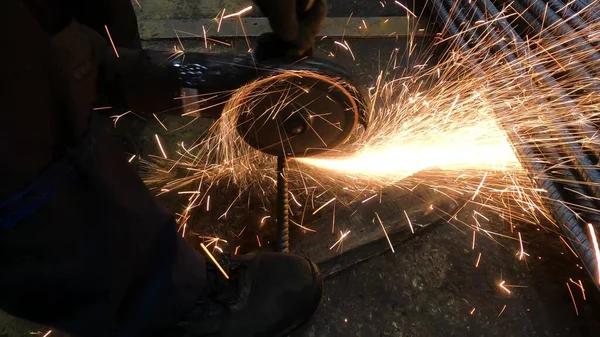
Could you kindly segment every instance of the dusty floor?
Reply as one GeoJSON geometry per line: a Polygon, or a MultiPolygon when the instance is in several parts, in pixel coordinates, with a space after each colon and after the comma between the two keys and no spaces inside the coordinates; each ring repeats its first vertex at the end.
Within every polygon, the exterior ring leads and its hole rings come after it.
{"type": "MultiPolygon", "coordinates": [[[[374,337],[411,336],[597,336],[600,328],[600,296],[583,271],[578,268],[577,261],[555,234],[532,226],[519,226],[529,256],[526,261],[519,261],[515,255],[518,250],[517,242],[510,240],[496,242],[480,237],[473,250],[471,232],[466,233],[448,224],[442,224],[429,227],[411,239],[396,247],[396,253],[389,252],[326,280],[322,304],[314,318],[293,337],[342,337],[351,336],[374,337]],[[585,290],[585,301],[582,290],[569,280],[577,282],[581,279],[585,290]],[[498,287],[502,279],[509,288],[510,294],[498,287]],[[572,300],[567,283],[574,294],[572,300]]],[[[224,7],[235,9],[243,6],[249,1],[239,0],[206,1],[178,0],[141,0],[140,19],[212,17],[224,7]]],[[[350,68],[354,75],[369,83],[378,72],[381,55],[387,55],[391,49],[404,43],[395,39],[353,43],[357,60],[353,62],[349,55],[341,54],[336,60],[350,68]]],[[[388,1],[386,8],[372,0],[331,0],[330,5],[330,16],[347,16],[351,13],[358,16],[402,15],[403,11],[388,1]]],[[[20,337],[45,334],[48,329],[0,313],[0,337],[20,337]]],[[[134,119],[125,124],[138,133],[129,133],[126,146],[132,152],[131,143],[146,139],[147,145],[138,150],[143,154],[154,148],[150,138],[157,127],[134,119]]],[[[323,41],[318,52],[325,56],[332,47],[333,41],[323,41]]],[[[173,45],[172,41],[148,44],[155,48],[168,48],[173,45]]],[[[203,49],[191,41],[188,50],[203,49]]],[[[507,226],[498,224],[498,232],[507,231],[507,226]]],[[[316,236],[315,241],[324,241],[324,237],[316,236]]]]}

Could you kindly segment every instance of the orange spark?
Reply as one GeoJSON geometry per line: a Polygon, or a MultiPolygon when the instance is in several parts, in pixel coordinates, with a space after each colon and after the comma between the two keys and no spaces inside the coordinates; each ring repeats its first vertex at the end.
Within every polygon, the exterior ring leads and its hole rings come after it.
{"type": "Polygon", "coordinates": [[[416,18],[417,16],[410,10],[404,5],[398,1],[396,0],[395,3],[397,5],[404,9],[411,15],[416,18]]]}
{"type": "Polygon", "coordinates": [[[201,247],[208,256],[212,262],[216,265],[219,270],[223,275],[226,279],[229,279],[229,276],[221,266],[203,243],[199,243],[201,247]]]}
{"type": "Polygon", "coordinates": [[[252,10],[254,8],[251,6],[247,6],[249,7],[244,8],[237,12],[223,16],[222,19],[226,19],[237,16],[241,16],[243,14],[252,10]]]}
{"type": "Polygon", "coordinates": [[[512,293],[505,285],[506,280],[505,282],[504,280],[502,281],[498,284],[498,287],[505,291],[508,294],[512,294],[512,293]]]}
{"type": "Polygon", "coordinates": [[[585,301],[586,299],[585,290],[581,280],[578,280],[578,282],[576,282],[570,278],[569,277],[569,281],[575,285],[581,290],[583,299],[585,301]]]}
{"type": "Polygon", "coordinates": [[[155,135],[155,139],[164,158],[166,159],[168,158],[166,153],[161,143],[159,136],[156,133],[155,135]]]}
{"type": "Polygon", "coordinates": [[[574,308],[577,316],[579,315],[578,310],[575,299],[572,292],[571,288],[568,282],[566,284],[571,297],[574,308]]]}
{"type": "Polygon", "coordinates": [[[341,235],[339,239],[329,248],[329,250],[333,249],[336,245],[341,244],[342,240],[349,234],[351,233],[351,230],[346,231],[348,232],[342,233],[340,230],[340,235],[341,235]]]}
{"type": "Polygon", "coordinates": [[[403,211],[408,222],[409,226],[411,230],[411,233],[414,234],[414,229],[411,221],[410,218],[407,213],[406,210],[403,210],[403,211]]]}
{"type": "Polygon", "coordinates": [[[163,122],[159,119],[155,113],[152,114],[152,115],[165,130],[168,131],[167,127],[163,124],[163,122]]]}
{"type": "Polygon", "coordinates": [[[475,267],[478,268],[482,254],[481,251],[478,255],[477,261],[476,262],[475,267]]]}
{"type": "Polygon", "coordinates": [[[497,317],[499,318],[503,313],[505,310],[507,306],[508,305],[504,305],[497,317]]]}
{"type": "Polygon", "coordinates": [[[386,230],[384,226],[380,217],[376,211],[375,214],[380,224],[386,238],[388,242],[391,249],[392,253],[395,253],[395,251],[390,239],[386,230]]]}
{"type": "Polygon", "coordinates": [[[118,59],[120,57],[118,53],[117,49],[112,38],[108,28],[106,24],[104,27],[110,42],[113,48],[115,54],[118,59]]]}
{"type": "Polygon", "coordinates": [[[588,228],[593,246],[594,254],[595,252],[597,271],[596,280],[600,285],[600,251],[598,243],[598,241],[595,230],[592,224],[588,222],[588,228]]]}
{"type": "Polygon", "coordinates": [[[316,214],[325,207],[337,199],[335,197],[333,198],[324,204],[312,213],[314,215],[316,214]]]}

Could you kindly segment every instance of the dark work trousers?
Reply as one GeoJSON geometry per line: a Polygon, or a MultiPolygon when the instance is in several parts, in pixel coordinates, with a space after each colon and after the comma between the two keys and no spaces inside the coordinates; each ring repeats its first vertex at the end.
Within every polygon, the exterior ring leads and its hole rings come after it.
{"type": "Polygon", "coordinates": [[[169,213],[161,207],[128,163],[126,155],[108,133],[101,127],[97,127],[87,135],[79,146],[68,151],[68,160],[63,155],[42,172],[37,179],[0,205],[10,206],[0,213],[5,225],[0,234],[0,308],[14,315],[57,328],[78,336],[145,336],[160,335],[160,331],[186,314],[203,294],[206,282],[204,258],[177,235],[174,221],[169,213]],[[11,217],[19,221],[9,221],[11,217]]]}

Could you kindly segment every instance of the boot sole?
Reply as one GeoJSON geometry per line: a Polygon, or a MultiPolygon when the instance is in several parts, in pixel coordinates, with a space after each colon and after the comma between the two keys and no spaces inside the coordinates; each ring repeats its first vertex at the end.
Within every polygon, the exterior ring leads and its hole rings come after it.
{"type": "Polygon", "coordinates": [[[290,333],[294,332],[307,323],[314,314],[318,308],[320,304],[323,292],[323,279],[321,274],[317,266],[312,260],[306,259],[310,265],[314,276],[315,274],[315,283],[316,287],[315,292],[315,298],[314,305],[310,314],[306,317],[304,317],[294,324],[292,325],[282,332],[274,337],[288,337],[290,333]]]}

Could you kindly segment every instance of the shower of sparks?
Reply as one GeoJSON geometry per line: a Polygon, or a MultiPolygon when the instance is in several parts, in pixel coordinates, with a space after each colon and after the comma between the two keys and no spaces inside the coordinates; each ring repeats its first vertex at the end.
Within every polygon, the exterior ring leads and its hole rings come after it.
{"type": "Polygon", "coordinates": [[[114,42],[110,33],[109,29],[107,25],[104,25],[104,27],[110,42],[112,46],[114,52],[117,58],[119,58],[120,57],[114,42]]]}
{"type": "MultiPolygon", "coordinates": [[[[599,142],[594,130],[599,120],[600,92],[592,88],[600,86],[599,80],[571,73],[578,63],[582,69],[598,69],[589,53],[571,49],[565,54],[560,45],[580,39],[588,39],[600,30],[600,23],[590,23],[589,28],[552,40],[536,34],[525,41],[493,35],[486,29],[496,25],[499,19],[491,16],[464,27],[458,35],[438,37],[451,47],[436,64],[427,52],[413,52],[414,45],[394,49],[369,90],[368,128],[358,127],[347,142],[332,151],[310,158],[290,158],[287,175],[294,207],[302,208],[302,221],[291,223],[304,225],[304,215],[325,214],[338,204],[340,210],[383,196],[382,190],[391,188],[412,192],[414,187],[427,188],[456,202],[463,201],[477,209],[468,220],[459,219],[458,211],[451,219],[473,231],[473,250],[477,234],[482,238],[505,237],[519,242],[518,259],[527,258],[520,232],[513,231],[515,223],[531,224],[550,223],[558,228],[562,224],[552,221],[550,209],[557,204],[579,217],[586,213],[600,213],[592,207],[581,206],[572,200],[558,200],[541,186],[536,186],[531,177],[544,179],[554,183],[573,183],[560,172],[581,171],[589,168],[579,162],[580,157],[567,151],[572,147],[598,153],[599,142]],[[496,215],[510,227],[510,236],[498,234],[489,215],[496,215]],[[467,50],[460,47],[459,39],[468,37],[472,31],[482,31],[478,39],[470,41],[473,47],[467,50]],[[558,78],[556,87],[538,84],[546,74],[566,74],[558,78]],[[491,52],[501,41],[506,46],[499,51],[491,52]],[[532,174],[531,167],[541,167],[532,174]],[[560,99],[569,96],[568,104],[560,99]]],[[[264,114],[274,120],[281,110],[294,105],[294,99],[310,90],[298,84],[302,78],[325,79],[323,74],[295,70],[274,72],[270,78],[262,78],[235,91],[223,108],[223,114],[210,128],[205,136],[185,147],[178,141],[177,158],[155,158],[147,166],[146,181],[160,190],[198,189],[197,198],[188,203],[179,224],[184,223],[210,190],[225,187],[236,189],[235,199],[228,203],[215,202],[215,207],[226,206],[227,210],[252,198],[258,199],[261,209],[268,210],[276,185],[272,177],[276,158],[255,151],[245,143],[237,130],[238,116],[277,93],[279,97],[264,114]]],[[[591,183],[580,190],[573,190],[592,204],[597,202],[596,196],[585,194],[599,188],[598,184],[591,183]]],[[[227,16],[224,9],[215,19],[220,28],[224,18],[238,17],[252,9],[248,7],[227,16]]],[[[587,225],[597,259],[599,255],[595,226],[587,225]]],[[[344,38],[334,44],[355,56],[344,38]]],[[[347,85],[342,80],[327,78],[332,88],[347,85]]],[[[340,246],[351,230],[346,230],[330,249],[340,246]]],[[[512,293],[502,280],[497,286],[505,293],[512,293]]],[[[574,255],[578,255],[565,238],[559,237],[574,255]]],[[[414,231],[408,213],[404,212],[413,233],[414,231]]],[[[600,283],[600,264],[595,276],[600,283]]],[[[481,257],[480,252],[476,264],[478,268],[481,257]]]]}
{"type": "Polygon", "coordinates": [[[212,262],[216,265],[218,269],[223,275],[226,279],[229,279],[229,276],[221,266],[212,254],[208,249],[203,243],[200,243],[200,245],[203,250],[207,255],[212,262]]]}
{"type": "Polygon", "coordinates": [[[475,268],[478,268],[479,266],[482,255],[481,251],[478,255],[475,265],[475,268]]]}
{"type": "Polygon", "coordinates": [[[41,337],[47,337],[51,335],[52,331],[53,330],[49,330],[41,337]]]}

